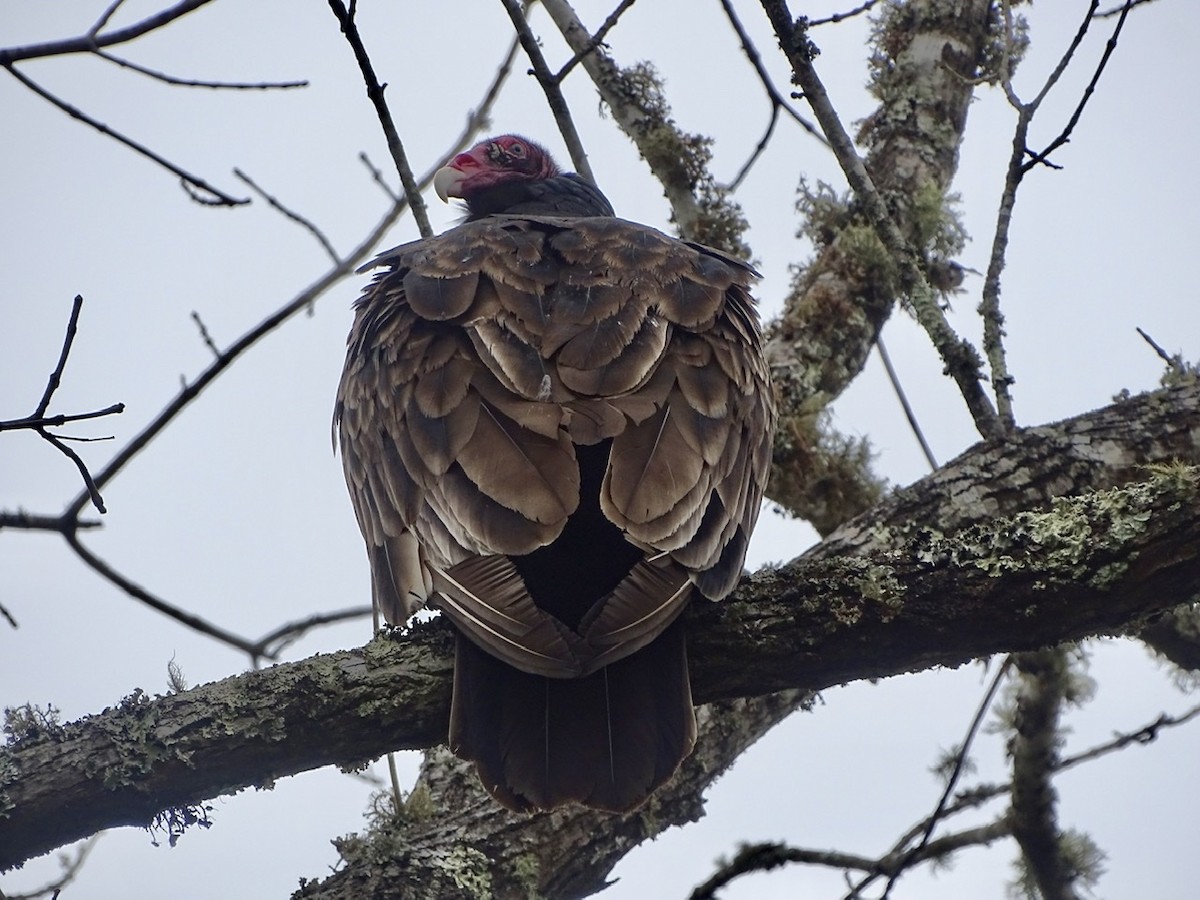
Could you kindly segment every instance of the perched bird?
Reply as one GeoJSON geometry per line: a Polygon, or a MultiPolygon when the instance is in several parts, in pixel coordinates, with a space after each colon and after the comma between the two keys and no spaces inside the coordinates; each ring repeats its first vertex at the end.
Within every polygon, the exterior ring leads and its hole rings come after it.
{"type": "Polygon", "coordinates": [[[400,623],[427,602],[443,611],[458,632],[449,747],[474,764],[486,789],[512,810],[548,808],[572,801],[617,812],[635,808],[672,775],[693,748],[696,730],[680,614],[694,592],[719,601],[739,579],[768,473],[774,408],[747,265],[724,254],[618,218],[598,188],[576,174],[563,174],[542,147],[514,134],[484,140],[435,174],[438,195],[466,201],[467,220],[444,234],[391,249],[370,264],[381,269],[358,301],[334,417],[346,478],[370,558],[374,601],[390,623],[400,623]]]}

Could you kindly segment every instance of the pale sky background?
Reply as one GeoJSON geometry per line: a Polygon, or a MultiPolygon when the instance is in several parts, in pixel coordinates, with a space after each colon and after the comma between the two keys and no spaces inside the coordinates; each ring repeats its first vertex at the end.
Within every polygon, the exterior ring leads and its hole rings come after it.
{"type": "MultiPolygon", "coordinates": [[[[211,360],[189,315],[195,309],[224,347],[323,273],[328,263],[311,237],[260,202],[231,211],[192,204],[168,174],[0,76],[0,419],[31,413],[57,357],[73,295],[86,298],[78,338],[51,412],[77,413],[124,401],[127,413],[67,433],[116,435],[116,442],[75,446],[96,470],[211,360]]],[[[1019,422],[1034,425],[1106,405],[1117,391],[1155,387],[1162,366],[1133,329],[1140,325],[1169,350],[1200,357],[1200,308],[1193,293],[1200,196],[1191,155],[1200,142],[1193,73],[1200,4],[1160,0],[1132,14],[1116,54],[1072,141],[1054,156],[1063,171],[1034,171],[1020,193],[1003,289],[1019,422]]],[[[366,279],[356,276],[248,353],[107,488],[105,530],[85,535],[88,546],[146,589],[223,627],[254,638],[288,620],[369,601],[367,564],[328,433],[352,301],[366,279]]],[[[238,93],[167,87],[93,58],[61,57],[21,64],[20,70],[75,105],[231,193],[245,195],[234,166],[320,225],[343,253],[359,242],[388,204],[356,158],[363,149],[386,170],[387,154],[351,55],[324,1],[217,3],[115,52],[181,77],[252,81],[309,78],[308,90],[238,93]]],[[[986,683],[981,666],[829,689],[813,713],[796,715],[752,749],[710,792],[706,819],[639,848],[616,867],[609,899],[682,897],[743,840],[783,840],[799,846],[877,855],[935,805],[941,786],[927,771],[941,750],[961,740],[986,683]]],[[[172,658],[193,685],[243,671],[246,657],[165,619],[94,576],[54,534],[0,533],[0,599],[21,627],[0,623],[0,704],[54,703],[68,720],[104,709],[135,689],[164,692],[172,658]]],[[[173,850],[133,828],[105,834],[65,899],[287,897],[300,877],[319,878],[338,862],[329,838],[360,829],[370,787],[326,769],[213,802],[212,829],[188,831],[173,850]]],[[[1086,830],[1109,855],[1099,897],[1191,898],[1200,788],[1200,730],[1194,725],[1057,778],[1062,825],[1086,830]]],[[[359,22],[415,167],[422,171],[458,132],[507,45],[509,28],[499,3],[362,2],[359,22]]],[[[641,0],[607,39],[619,64],[654,58],[682,127],[715,136],[716,176],[731,179],[760,136],[770,109],[715,0],[688,4],[686,26],[677,22],[681,4],[641,0]]],[[[795,237],[794,194],[800,175],[844,185],[831,155],[785,119],[775,141],[737,195],[753,226],[748,238],[765,276],[759,292],[767,316],[779,311],[790,265],[810,253],[795,237]]],[[[1089,644],[1099,696],[1069,719],[1068,753],[1192,704],[1136,643],[1089,644]]],[[[956,188],[971,236],[963,264],[984,271],[1015,117],[997,90],[981,90],[973,107],[956,188]]],[[[620,215],[667,229],[668,208],[630,143],[600,114],[592,85],[577,71],[566,87],[598,179],[620,215]]],[[[898,313],[884,334],[928,438],[943,462],[975,441],[970,419],[922,332],[898,313]]],[[[924,475],[924,463],[876,359],[835,407],[838,427],[873,440],[881,473],[900,485],[924,475]]],[[[56,514],[80,489],[73,466],[30,433],[0,434],[0,509],[56,514]]],[[[950,872],[907,874],[894,898],[1002,898],[1015,849],[1008,842],[962,853],[950,872]]],[[[820,73],[847,124],[870,112],[862,19],[817,31],[820,73]]],[[[2,0],[0,47],[84,33],[108,2],[2,0]]],[[[1016,83],[1031,98],[1073,34],[1086,2],[1058,0],[1030,10],[1033,46],[1016,83]]],[[[494,131],[522,131],[565,153],[523,56],[493,115],[494,131]]],[[[724,898],[841,897],[842,873],[797,866],[736,882],[724,898]]],[[[1057,134],[1091,73],[1113,21],[1100,23],[1032,128],[1039,147],[1057,134]]],[[[748,565],[790,558],[815,540],[809,527],[764,513],[748,565]]],[[[364,620],[311,634],[288,651],[289,660],[366,642],[370,625],[364,620]]],[[[757,3],[736,4],[782,90],[788,75],[757,3]]],[[[14,894],[42,883],[58,869],[52,855],[0,878],[0,890],[14,894]]],[[[979,277],[969,276],[952,320],[977,342],[979,277]]],[[[993,735],[976,745],[980,779],[1003,778],[1003,743],[993,735]]],[[[533,19],[554,67],[569,57],[541,11],[533,19]]],[[[167,3],[127,2],[111,24],[130,24],[167,3]]],[[[818,17],[856,4],[796,1],[793,10],[818,17]]],[[[595,29],[611,4],[579,0],[579,14],[595,29]]],[[[444,230],[460,213],[430,198],[435,227],[444,230]]],[[[407,218],[383,242],[388,247],[417,235],[407,218]]],[[[402,756],[402,780],[410,783],[418,756],[402,756]]]]}

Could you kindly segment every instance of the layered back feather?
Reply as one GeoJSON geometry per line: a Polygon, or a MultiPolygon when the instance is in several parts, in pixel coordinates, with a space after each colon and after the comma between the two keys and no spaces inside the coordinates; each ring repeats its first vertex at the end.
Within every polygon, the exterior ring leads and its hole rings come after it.
{"type": "Polygon", "coordinates": [[[716,601],[730,592],[739,578],[769,469],[774,409],[750,285],[754,270],[727,255],[618,218],[494,215],[389,251],[372,263],[381,270],[359,301],[337,402],[336,423],[348,485],[371,560],[374,599],[389,621],[397,623],[431,600],[459,630],[449,746],[475,763],[486,788],[512,809],[548,808],[571,800],[616,811],[634,808],[674,773],[696,739],[683,632],[676,620],[694,591],[716,601]]]}

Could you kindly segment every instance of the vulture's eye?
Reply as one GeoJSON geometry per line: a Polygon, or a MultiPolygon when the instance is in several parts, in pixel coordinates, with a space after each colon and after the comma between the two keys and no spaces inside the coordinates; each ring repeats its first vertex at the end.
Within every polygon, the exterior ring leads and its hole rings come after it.
{"type": "Polygon", "coordinates": [[[524,145],[518,142],[513,142],[508,149],[508,154],[517,159],[525,158],[526,150],[524,145]]]}

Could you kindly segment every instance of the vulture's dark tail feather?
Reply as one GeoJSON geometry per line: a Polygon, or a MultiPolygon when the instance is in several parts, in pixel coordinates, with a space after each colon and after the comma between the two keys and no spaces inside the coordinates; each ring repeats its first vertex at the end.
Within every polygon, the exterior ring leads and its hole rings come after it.
{"type": "Polygon", "coordinates": [[[627,811],[638,807],[655,789],[669,779],[693,747],[696,733],[682,626],[678,622],[643,649],[583,679],[553,679],[521,672],[497,660],[460,635],[458,639],[449,747],[459,756],[475,762],[483,784],[503,805],[518,811],[547,808],[573,801],[613,811],[627,811]]]}

